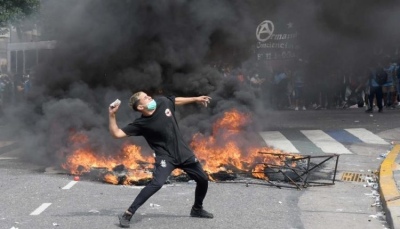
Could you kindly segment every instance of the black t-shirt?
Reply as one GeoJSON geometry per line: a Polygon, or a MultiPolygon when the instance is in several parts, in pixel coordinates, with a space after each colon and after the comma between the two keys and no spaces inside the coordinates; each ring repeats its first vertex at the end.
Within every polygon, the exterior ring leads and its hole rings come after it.
{"type": "Polygon", "coordinates": [[[157,161],[161,159],[166,159],[175,164],[188,163],[189,159],[194,158],[194,154],[187,144],[184,141],[179,129],[175,116],[175,96],[170,97],[159,97],[155,98],[157,105],[156,109],[151,116],[142,116],[126,126],[122,128],[122,131],[129,136],[143,136],[149,145],[155,152],[157,161]]]}

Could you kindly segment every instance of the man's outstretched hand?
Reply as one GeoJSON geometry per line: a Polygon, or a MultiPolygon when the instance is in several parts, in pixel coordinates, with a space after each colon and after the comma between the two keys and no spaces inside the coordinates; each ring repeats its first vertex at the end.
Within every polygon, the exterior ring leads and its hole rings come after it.
{"type": "Polygon", "coordinates": [[[208,96],[198,96],[196,100],[197,100],[196,102],[201,104],[206,107],[207,107],[210,102],[210,101],[212,98],[208,96]]]}

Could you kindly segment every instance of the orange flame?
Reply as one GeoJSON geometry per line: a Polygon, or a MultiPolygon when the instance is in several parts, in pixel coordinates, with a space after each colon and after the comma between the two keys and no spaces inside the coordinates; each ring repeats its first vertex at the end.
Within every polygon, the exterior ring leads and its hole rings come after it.
{"type": "MultiPolygon", "coordinates": [[[[225,112],[223,116],[214,123],[211,136],[205,136],[199,133],[194,135],[190,144],[198,159],[202,162],[204,170],[209,174],[213,174],[223,171],[230,173],[235,172],[242,172],[251,174],[255,177],[261,179],[267,179],[264,173],[265,164],[272,164],[279,165],[283,164],[281,156],[274,156],[274,154],[293,156],[285,153],[279,150],[266,147],[257,147],[258,139],[251,143],[243,137],[249,134],[242,129],[250,123],[251,119],[250,115],[239,112],[234,109],[230,111],[225,112]]],[[[154,162],[154,158],[150,156],[143,156],[141,152],[141,147],[134,145],[126,145],[115,155],[105,155],[93,151],[88,145],[88,139],[83,133],[72,133],[70,138],[71,148],[74,149],[66,158],[65,162],[61,166],[72,174],[79,175],[90,172],[93,168],[101,168],[107,171],[103,176],[103,180],[108,183],[115,184],[132,184],[141,180],[149,179],[153,176],[150,171],[154,162]],[[122,179],[112,170],[116,167],[122,165],[126,173],[122,179]]],[[[174,170],[172,175],[177,176],[181,174],[182,170],[174,170]]],[[[214,180],[210,175],[210,180],[214,180]]]]}
{"type": "Polygon", "coordinates": [[[252,175],[257,178],[262,179],[267,179],[267,177],[266,177],[264,172],[265,166],[264,164],[257,164],[252,171],[252,175]]]}
{"type": "MultiPolygon", "coordinates": [[[[93,150],[85,148],[78,148],[66,157],[66,161],[61,165],[63,169],[68,170],[71,174],[80,175],[89,172],[95,168],[100,168],[105,169],[111,173],[105,174],[103,178],[105,182],[113,184],[118,184],[118,177],[114,174],[112,172],[115,167],[122,164],[128,171],[126,178],[123,184],[128,184],[139,180],[152,178],[151,174],[144,171],[151,169],[154,162],[154,158],[150,156],[146,157],[141,154],[141,147],[134,145],[127,145],[116,155],[102,155],[93,151],[93,150]]],[[[80,133],[75,133],[70,137],[70,141],[72,144],[72,148],[82,147],[80,146],[88,140],[86,136],[80,133]]]]}
{"type": "Polygon", "coordinates": [[[108,173],[106,174],[105,174],[103,178],[105,182],[116,185],[119,183],[117,176],[116,176],[112,174],[108,173]]]}
{"type": "Polygon", "coordinates": [[[241,131],[245,125],[250,124],[250,116],[239,112],[234,109],[233,110],[226,112],[222,118],[216,121],[213,127],[213,132],[211,136],[204,136],[198,133],[192,138],[191,146],[202,163],[205,170],[209,173],[216,173],[226,169],[226,166],[245,172],[251,172],[254,177],[258,178],[265,179],[265,175],[260,171],[263,171],[263,167],[262,163],[267,163],[271,164],[282,165],[282,161],[281,158],[274,156],[273,153],[280,154],[285,154],[280,150],[274,149],[267,147],[255,147],[257,141],[251,142],[245,142],[244,146],[240,144],[243,139],[245,132],[241,131]],[[260,154],[260,152],[265,152],[268,154],[260,154]]]}

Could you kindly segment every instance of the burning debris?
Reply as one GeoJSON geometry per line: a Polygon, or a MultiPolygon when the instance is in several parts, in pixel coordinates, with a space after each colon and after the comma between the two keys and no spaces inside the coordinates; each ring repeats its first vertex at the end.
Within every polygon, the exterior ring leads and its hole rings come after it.
{"type": "MultiPolygon", "coordinates": [[[[56,40],[57,44],[50,57],[35,68],[30,98],[8,116],[12,127],[9,132],[21,132],[21,143],[31,161],[48,164],[57,163],[62,159],[62,168],[71,174],[82,175],[88,174],[112,184],[134,184],[151,179],[153,158],[142,153],[140,146],[126,144],[115,152],[90,146],[95,145],[105,148],[113,144],[104,130],[105,106],[114,98],[124,98],[140,88],[156,94],[160,92],[180,95],[215,94],[215,102],[208,105],[209,113],[181,113],[182,119],[188,120],[190,133],[201,132],[190,123],[206,121],[225,111],[224,117],[216,122],[211,135],[195,134],[191,140],[191,145],[207,171],[211,180],[236,179],[235,174],[245,173],[260,179],[265,179],[272,173],[265,173],[266,164],[283,164],[279,157],[258,153],[263,152],[285,153],[266,147],[261,147],[256,140],[249,138],[250,132],[243,129],[250,120],[250,115],[228,109],[234,107],[264,117],[266,109],[272,107],[263,96],[270,94],[269,89],[261,90],[266,93],[259,95],[245,86],[246,78],[258,72],[263,79],[272,77],[273,70],[285,64],[277,63],[285,60],[258,60],[258,54],[270,59],[268,44],[276,45],[275,38],[286,36],[286,32],[280,35],[277,25],[274,35],[267,30],[257,29],[261,22],[281,24],[287,31],[296,29],[296,41],[296,57],[287,54],[287,46],[279,57],[288,56],[288,61],[307,58],[310,82],[314,82],[314,76],[318,77],[328,69],[341,71],[355,65],[364,67],[368,57],[366,51],[382,44],[389,46],[397,35],[392,26],[397,24],[397,16],[389,20],[373,20],[382,14],[389,15],[379,2],[371,1],[360,9],[358,3],[326,1],[312,1],[308,4],[284,1],[79,1],[72,5],[69,0],[55,1],[44,1],[43,10],[47,18],[42,37],[56,40]],[[255,31],[272,38],[266,43],[256,42],[255,31]],[[58,152],[60,145],[65,144],[66,135],[70,136],[67,147],[58,152]],[[392,36],[375,36],[385,31],[392,36]],[[88,140],[86,134],[94,137],[88,140]],[[74,128],[73,133],[65,133],[74,128]]],[[[182,172],[176,169],[172,177],[184,179],[182,172]]],[[[388,4],[390,12],[397,12],[398,8],[388,4]]],[[[126,112],[121,112],[125,121],[130,119],[126,112]]]]}
{"type": "MultiPolygon", "coordinates": [[[[229,180],[233,180],[237,178],[237,174],[247,174],[254,178],[267,180],[265,171],[266,164],[283,165],[286,160],[281,160],[287,158],[294,158],[299,156],[286,153],[279,150],[266,147],[257,147],[255,143],[246,141],[243,136],[247,133],[243,130],[245,125],[248,125],[251,121],[251,117],[247,114],[242,113],[236,110],[230,110],[214,123],[213,128],[213,133],[209,136],[205,136],[199,133],[194,135],[190,144],[199,160],[203,163],[204,169],[209,175],[209,179],[213,181],[229,180]]],[[[113,155],[104,156],[88,147],[88,138],[81,133],[75,133],[69,138],[73,151],[67,155],[65,160],[61,167],[70,173],[76,175],[87,175],[111,184],[136,185],[146,184],[151,178],[154,160],[151,156],[143,156],[140,146],[132,145],[125,145],[120,151],[113,155]]],[[[171,179],[183,181],[189,180],[187,176],[180,170],[174,170],[171,175],[171,179]]],[[[292,162],[293,167],[297,164],[292,162]]]]}

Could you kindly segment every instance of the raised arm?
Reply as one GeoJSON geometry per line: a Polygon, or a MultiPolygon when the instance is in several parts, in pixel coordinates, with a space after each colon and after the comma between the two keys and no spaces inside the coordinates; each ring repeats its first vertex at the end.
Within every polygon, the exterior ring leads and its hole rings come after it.
{"type": "Polygon", "coordinates": [[[122,138],[128,136],[118,127],[116,119],[116,113],[119,107],[119,105],[118,105],[114,107],[115,108],[109,107],[109,130],[112,137],[117,138],[122,138]]]}
{"type": "Polygon", "coordinates": [[[207,96],[199,96],[197,97],[176,97],[175,100],[175,105],[183,105],[191,103],[196,103],[194,102],[201,104],[206,107],[207,107],[207,104],[210,103],[211,97],[207,96]]]}

